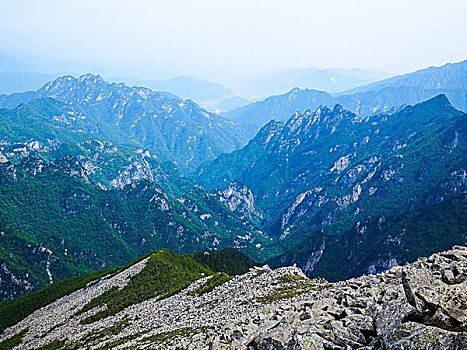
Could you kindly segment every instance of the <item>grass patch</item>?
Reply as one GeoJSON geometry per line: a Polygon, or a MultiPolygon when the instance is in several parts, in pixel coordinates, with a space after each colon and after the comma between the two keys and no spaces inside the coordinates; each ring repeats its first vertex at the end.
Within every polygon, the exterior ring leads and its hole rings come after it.
{"type": "Polygon", "coordinates": [[[211,300],[202,304],[196,306],[196,308],[210,307],[211,308],[215,306],[215,305],[219,303],[219,300],[215,299],[211,300]]]}
{"type": "Polygon", "coordinates": [[[74,349],[66,344],[66,340],[54,340],[52,342],[35,349],[36,350],[59,350],[57,349],[64,350],[69,350],[74,349]]]}
{"type": "Polygon", "coordinates": [[[277,278],[278,281],[282,283],[294,283],[299,281],[303,281],[307,280],[307,279],[301,276],[295,275],[285,275],[277,278]]]}
{"type": "Polygon", "coordinates": [[[196,280],[206,275],[212,275],[213,271],[198,263],[188,256],[183,256],[166,249],[162,249],[151,254],[149,259],[146,265],[139,274],[132,276],[127,285],[121,289],[114,287],[94,298],[79,311],[78,314],[88,311],[96,307],[105,306],[106,308],[80,321],[84,324],[91,323],[115,314],[129,306],[157,296],[161,299],[169,297],[177,293],[196,280]]]}
{"type": "Polygon", "coordinates": [[[108,327],[96,332],[91,332],[86,335],[80,342],[86,344],[91,343],[97,340],[99,340],[107,336],[112,335],[116,335],[123,331],[126,327],[130,325],[129,319],[125,318],[124,319],[114,325],[108,327]]]}
{"type": "Polygon", "coordinates": [[[262,297],[258,297],[257,301],[264,304],[271,303],[278,300],[290,298],[313,290],[315,291],[324,289],[327,285],[327,281],[321,278],[314,279],[310,280],[310,279],[295,275],[285,275],[277,278],[277,281],[280,286],[268,295],[262,297]]]}
{"type": "Polygon", "coordinates": [[[266,270],[264,269],[260,270],[258,270],[256,274],[252,276],[253,279],[259,277],[265,273],[266,273],[266,270]]]}
{"type": "Polygon", "coordinates": [[[204,283],[199,287],[188,294],[192,296],[197,295],[202,295],[206,293],[211,292],[215,287],[219,286],[232,279],[233,277],[228,275],[225,273],[221,272],[216,274],[212,276],[204,283]]]}
{"type": "MultiPolygon", "coordinates": [[[[163,332],[148,336],[141,339],[141,342],[145,342],[160,343],[180,337],[190,337],[196,334],[205,332],[211,328],[211,327],[206,326],[196,328],[186,327],[171,331],[163,332]]],[[[144,331],[133,334],[109,343],[108,343],[101,348],[101,350],[109,350],[133,340],[146,334],[150,331],[149,329],[144,331]]],[[[132,345],[124,349],[139,349],[138,345],[132,345]]]]}
{"type": "Polygon", "coordinates": [[[22,339],[26,333],[27,333],[28,329],[25,329],[20,332],[16,334],[11,337],[6,339],[1,342],[0,343],[0,350],[9,350],[22,343],[22,339]]]}
{"type": "Polygon", "coordinates": [[[64,325],[66,323],[58,323],[56,324],[50,328],[47,332],[41,335],[41,338],[44,338],[45,337],[53,331],[58,328],[64,325]]]}
{"type": "Polygon", "coordinates": [[[312,289],[310,288],[299,289],[289,288],[280,288],[267,295],[262,297],[258,297],[257,300],[258,301],[264,304],[271,303],[278,300],[290,298],[294,297],[294,296],[302,294],[307,292],[312,289]]]}
{"type": "Polygon", "coordinates": [[[163,342],[174,339],[178,337],[191,337],[196,334],[203,333],[210,329],[211,327],[204,326],[196,328],[186,327],[171,331],[159,333],[154,335],[149,336],[144,338],[143,341],[158,342],[163,342]]]}
{"type": "Polygon", "coordinates": [[[144,331],[143,331],[133,334],[127,336],[119,339],[115,341],[111,342],[108,343],[101,348],[101,350],[107,350],[112,349],[118,346],[135,339],[148,333],[150,331],[149,329],[144,331]]]}

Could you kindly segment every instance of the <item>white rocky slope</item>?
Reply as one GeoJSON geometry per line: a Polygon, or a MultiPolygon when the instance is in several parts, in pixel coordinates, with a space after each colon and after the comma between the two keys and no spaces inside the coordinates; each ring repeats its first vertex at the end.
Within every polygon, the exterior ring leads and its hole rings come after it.
{"type": "Polygon", "coordinates": [[[22,344],[15,349],[28,349],[40,347],[57,339],[64,340],[70,347],[94,349],[125,349],[129,348],[146,349],[355,349],[467,349],[467,246],[455,246],[452,250],[433,255],[403,267],[395,267],[385,273],[357,278],[337,283],[328,283],[321,279],[309,280],[296,266],[272,270],[266,267],[251,269],[248,273],[234,278],[208,293],[194,296],[188,293],[203,284],[208,277],[197,281],[178,294],[163,300],[154,298],[129,307],[114,316],[89,324],[80,324],[80,320],[97,311],[96,309],[77,316],[77,302],[83,303],[114,285],[120,286],[145,265],[144,260],[115,276],[88,286],[37,311],[24,320],[4,332],[0,341],[26,329],[22,344]]]}

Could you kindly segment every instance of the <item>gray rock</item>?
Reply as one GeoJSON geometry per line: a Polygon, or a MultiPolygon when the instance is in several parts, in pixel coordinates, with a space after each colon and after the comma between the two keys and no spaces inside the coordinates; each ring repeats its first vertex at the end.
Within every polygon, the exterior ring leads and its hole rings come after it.
{"type": "Polygon", "coordinates": [[[31,349],[46,345],[55,340],[65,340],[67,345],[96,349],[106,346],[117,349],[129,348],[184,349],[272,349],[276,350],[315,349],[467,349],[467,246],[456,246],[452,250],[421,259],[403,267],[395,267],[384,273],[333,283],[320,280],[309,280],[298,267],[289,267],[272,270],[268,267],[254,268],[201,296],[188,294],[205,282],[207,278],[200,279],[181,292],[166,299],[153,298],[131,306],[114,315],[90,324],[80,324],[82,319],[98,311],[98,308],[79,315],[75,312],[85,303],[114,285],[123,286],[130,276],[142,268],[144,261],[133,269],[100,281],[61,299],[35,312],[22,321],[6,330],[0,337],[0,341],[27,329],[21,344],[15,349],[31,349]],[[99,332],[114,326],[126,318],[130,324],[118,332],[99,332]],[[156,341],[159,334],[173,334],[156,341]]]}

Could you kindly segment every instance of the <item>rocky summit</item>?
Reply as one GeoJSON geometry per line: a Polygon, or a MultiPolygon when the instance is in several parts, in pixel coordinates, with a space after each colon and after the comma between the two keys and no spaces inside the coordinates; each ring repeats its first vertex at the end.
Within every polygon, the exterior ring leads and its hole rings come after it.
{"type": "MultiPolygon", "coordinates": [[[[383,273],[332,283],[322,279],[309,279],[295,266],[272,270],[267,266],[251,268],[248,273],[219,281],[219,275],[206,276],[196,280],[187,287],[163,298],[159,295],[131,305],[117,312],[106,312],[113,306],[92,302],[113,291],[124,290],[146,267],[153,257],[149,255],[117,273],[106,275],[38,310],[3,332],[0,345],[12,344],[18,349],[50,348],[125,349],[352,349],[466,349],[467,342],[467,246],[463,245],[419,260],[411,264],[395,267],[383,273]],[[108,317],[95,317],[103,313],[108,317]]],[[[203,272],[192,267],[193,274],[203,272]]]]}

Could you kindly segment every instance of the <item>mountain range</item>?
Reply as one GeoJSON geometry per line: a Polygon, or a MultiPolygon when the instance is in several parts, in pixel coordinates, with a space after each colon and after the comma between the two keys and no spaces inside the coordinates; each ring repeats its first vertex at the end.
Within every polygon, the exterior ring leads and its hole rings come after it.
{"type": "Polygon", "coordinates": [[[0,254],[2,266],[0,277],[2,281],[0,299],[5,300],[45,286],[51,282],[108,267],[116,266],[158,248],[169,248],[182,253],[190,253],[196,251],[234,247],[259,260],[265,260],[264,246],[269,244],[270,239],[250,217],[240,212],[242,198],[232,193],[226,194],[206,191],[181,177],[171,163],[160,164],[148,151],[90,139],[77,144],[71,143],[45,145],[37,141],[30,143],[3,143],[0,149],[0,189],[2,200],[0,206],[0,254]],[[223,203],[235,198],[239,209],[229,207],[223,203]]]}
{"type": "Polygon", "coordinates": [[[262,74],[252,78],[241,84],[237,89],[245,96],[253,96],[257,98],[283,93],[295,87],[313,89],[325,91],[331,94],[344,91],[374,82],[378,81],[388,76],[388,73],[375,71],[369,71],[361,69],[321,69],[306,68],[302,69],[295,69],[283,70],[262,74]]]}
{"type": "Polygon", "coordinates": [[[208,110],[214,112],[218,113],[240,107],[249,103],[247,99],[238,96],[230,89],[220,84],[207,81],[198,80],[185,76],[179,76],[166,80],[142,80],[134,78],[130,79],[120,78],[112,78],[111,80],[115,81],[119,80],[128,83],[150,88],[155,91],[165,91],[171,93],[184,99],[189,99],[195,101],[208,110]]]}
{"type": "Polygon", "coordinates": [[[327,92],[318,90],[294,88],[287,93],[275,96],[271,96],[266,99],[229,111],[224,114],[227,118],[244,127],[248,132],[249,137],[253,137],[260,128],[271,120],[285,120],[295,112],[318,108],[320,105],[333,106],[337,104],[361,116],[392,112],[405,105],[415,104],[431,98],[439,94],[446,95],[455,108],[467,111],[467,90],[465,83],[467,76],[467,60],[453,64],[449,64],[439,67],[433,67],[407,74],[390,78],[368,85],[332,95],[327,92]]]}
{"type": "Polygon", "coordinates": [[[440,67],[433,66],[413,72],[389,78],[349,90],[348,90],[342,94],[346,94],[379,90],[389,87],[396,87],[419,86],[425,89],[437,89],[456,90],[458,89],[466,91],[467,87],[467,73],[466,69],[467,65],[467,60],[456,63],[447,63],[440,67]]]}
{"type": "Polygon", "coordinates": [[[33,91],[0,96],[0,183],[0,251],[0,295],[2,300],[9,300],[66,278],[121,265],[157,249],[168,248],[179,254],[235,248],[260,263],[266,263],[275,268],[296,263],[308,277],[323,277],[330,281],[342,280],[368,273],[373,274],[466,241],[466,177],[465,142],[466,136],[465,91],[462,83],[454,83],[466,66],[464,62],[387,80],[350,94],[331,95],[321,91],[293,89],[289,94],[272,97],[231,112],[235,122],[167,92],[108,82],[98,75],[62,76],[33,91]]]}
{"type": "MultiPolygon", "coordinates": [[[[254,139],[241,149],[221,156],[201,167],[195,180],[206,188],[221,188],[234,181],[242,184],[253,193],[256,207],[264,214],[263,224],[267,233],[279,240],[290,252],[270,264],[297,262],[310,276],[317,267],[320,276],[333,280],[353,276],[352,269],[355,275],[381,269],[410,259],[410,254],[397,255],[396,251],[418,249],[411,244],[428,247],[435,242],[445,249],[457,241],[466,240],[465,221],[462,217],[465,212],[466,175],[465,163],[466,114],[453,108],[443,94],[414,106],[409,106],[394,114],[382,114],[363,118],[336,105],[332,110],[322,106],[313,112],[297,113],[286,122],[272,121],[262,128],[254,139]],[[427,211],[444,210],[454,216],[453,233],[446,236],[444,230],[434,230],[435,237],[429,235],[429,226],[418,225],[414,232],[404,228],[391,238],[372,224],[375,219],[383,223],[387,218],[417,210],[427,211]],[[346,255],[346,273],[340,275],[337,269],[319,268],[328,254],[331,261],[346,255]],[[343,244],[352,225],[354,231],[365,233],[356,244],[343,244]],[[458,195],[462,197],[436,209],[429,206],[444,202],[458,195]],[[391,245],[392,255],[383,253],[382,245],[391,245]],[[372,259],[353,258],[358,251],[372,259]],[[369,247],[362,249],[358,246],[369,243],[369,247]],[[304,239],[309,243],[296,244],[304,239]],[[339,247],[330,246],[331,241],[339,247]],[[304,258],[295,259],[299,255],[304,258]]],[[[407,226],[417,223],[419,214],[413,214],[408,220],[407,226]]]]}
{"type": "MultiPolygon", "coordinates": [[[[122,82],[132,85],[149,88],[153,90],[170,93],[184,99],[192,99],[211,112],[218,112],[230,110],[246,104],[250,101],[237,95],[224,85],[204,80],[197,79],[187,76],[178,76],[164,80],[146,79],[134,77],[115,77],[115,73],[103,67],[97,67],[75,62],[64,62],[14,55],[4,52],[0,52],[0,94],[9,94],[35,91],[47,83],[64,75],[82,75],[82,72],[97,71],[105,74],[109,81],[118,83],[122,82]]],[[[11,108],[16,107],[14,104],[11,108]]]]}
{"type": "MultiPolygon", "coordinates": [[[[155,92],[147,88],[129,87],[123,84],[109,83],[97,75],[87,74],[78,78],[63,76],[45,85],[34,93],[16,94],[0,97],[1,106],[10,107],[19,102],[27,102],[36,99],[52,98],[62,103],[68,111],[66,116],[53,116],[55,122],[61,123],[60,128],[67,128],[78,133],[92,133],[116,143],[137,145],[150,151],[163,161],[172,160],[185,172],[195,168],[204,161],[233,150],[246,143],[246,136],[231,122],[220,116],[206,111],[190,100],[182,100],[176,96],[161,92],[155,92]]],[[[17,113],[32,106],[20,106],[16,109],[17,113]]]]}

